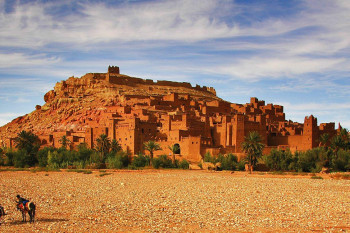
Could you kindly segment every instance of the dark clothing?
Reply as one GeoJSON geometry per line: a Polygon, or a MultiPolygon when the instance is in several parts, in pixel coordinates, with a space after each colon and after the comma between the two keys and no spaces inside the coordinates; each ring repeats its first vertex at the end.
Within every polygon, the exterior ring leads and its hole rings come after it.
{"type": "Polygon", "coordinates": [[[0,217],[5,215],[5,213],[4,209],[0,204],[0,217]]]}
{"type": "Polygon", "coordinates": [[[18,204],[22,203],[25,208],[25,204],[30,201],[24,198],[20,197],[18,199],[18,204]]]}

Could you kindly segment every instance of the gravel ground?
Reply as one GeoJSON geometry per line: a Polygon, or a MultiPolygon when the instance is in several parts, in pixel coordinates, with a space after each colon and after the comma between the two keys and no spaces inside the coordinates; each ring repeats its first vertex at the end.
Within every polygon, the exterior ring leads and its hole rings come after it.
{"type": "Polygon", "coordinates": [[[144,170],[140,171],[113,171],[111,175],[101,176],[97,170],[90,174],[71,172],[0,172],[0,203],[8,214],[2,221],[0,232],[315,232],[350,232],[350,180],[312,179],[308,176],[299,177],[255,174],[219,172],[164,170],[144,170]],[[35,224],[21,223],[21,214],[15,209],[15,197],[17,193],[35,202],[37,207],[35,224]]]}

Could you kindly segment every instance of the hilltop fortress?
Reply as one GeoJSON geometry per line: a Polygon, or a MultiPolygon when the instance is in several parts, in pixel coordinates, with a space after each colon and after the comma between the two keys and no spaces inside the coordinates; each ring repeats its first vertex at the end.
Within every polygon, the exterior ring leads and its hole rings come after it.
{"type": "Polygon", "coordinates": [[[45,94],[44,99],[46,103],[42,106],[37,105],[34,112],[18,118],[0,128],[0,142],[3,146],[14,147],[14,139],[21,130],[31,131],[39,136],[43,147],[47,146],[60,147],[59,140],[65,135],[71,142],[71,149],[82,143],[86,143],[88,147],[93,148],[97,137],[104,133],[111,139],[117,140],[124,150],[128,150],[131,154],[144,153],[143,143],[152,140],[160,144],[163,150],[156,152],[156,155],[171,153],[167,146],[177,144],[180,148],[177,154],[178,158],[183,158],[193,162],[200,161],[204,154],[209,152],[213,155],[231,153],[242,153],[241,144],[250,131],[256,131],[261,135],[266,146],[264,153],[268,153],[272,148],[295,151],[304,151],[318,146],[320,134],[328,133],[331,137],[336,134],[335,123],[327,123],[317,124],[317,118],[312,116],[305,117],[304,124],[285,120],[283,106],[268,104],[256,98],[251,98],[250,103],[242,104],[231,103],[218,98],[214,88],[196,85],[194,88],[190,83],[183,83],[167,81],[158,81],[136,78],[120,74],[119,67],[112,66],[108,68],[108,73],[89,73],[80,78],[72,77],[55,85],[54,89],[45,94]]]}

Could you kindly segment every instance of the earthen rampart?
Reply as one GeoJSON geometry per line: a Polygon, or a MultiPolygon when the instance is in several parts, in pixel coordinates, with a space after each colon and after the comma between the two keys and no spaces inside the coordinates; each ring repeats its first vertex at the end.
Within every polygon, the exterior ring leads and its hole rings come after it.
{"type": "Polygon", "coordinates": [[[67,80],[57,83],[54,89],[48,92],[44,97],[46,104],[37,109],[32,113],[16,119],[7,126],[6,131],[0,131],[0,142],[10,147],[14,146],[14,139],[19,128],[29,130],[39,135],[43,146],[61,147],[60,140],[64,135],[72,142],[70,146],[74,148],[82,143],[86,143],[89,147],[94,148],[97,139],[102,133],[119,142],[123,149],[133,154],[146,153],[143,144],[150,140],[154,140],[161,145],[163,151],[157,151],[156,155],[171,153],[167,147],[176,144],[180,147],[180,152],[177,157],[199,162],[207,151],[215,155],[219,153],[242,153],[241,146],[245,136],[255,130],[261,135],[266,146],[265,153],[273,148],[288,149],[292,151],[304,151],[319,145],[319,136],[327,132],[332,138],[337,132],[334,123],[323,123],[317,126],[317,118],[310,116],[306,117],[303,123],[286,121],[283,106],[270,104],[265,105],[265,101],[252,97],[249,103],[243,104],[230,103],[216,97],[214,89],[198,85],[194,87],[189,83],[181,83],[169,81],[157,81],[135,78],[120,74],[119,67],[108,67],[108,73],[89,73],[80,78],[71,77],[67,80]]]}

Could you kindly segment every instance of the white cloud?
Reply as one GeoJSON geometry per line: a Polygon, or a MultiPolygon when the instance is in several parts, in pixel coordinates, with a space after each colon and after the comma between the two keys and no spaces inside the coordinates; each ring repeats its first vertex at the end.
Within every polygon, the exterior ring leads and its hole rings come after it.
{"type": "Polygon", "coordinates": [[[289,103],[285,102],[287,103],[280,103],[288,109],[294,111],[326,111],[332,113],[334,113],[334,111],[341,110],[350,110],[350,102],[340,103],[311,103],[295,104],[289,103]]]}
{"type": "Polygon", "coordinates": [[[280,56],[278,57],[253,57],[246,59],[241,59],[236,62],[223,66],[219,66],[215,68],[215,71],[219,73],[229,75],[236,79],[243,79],[254,80],[264,78],[294,77],[302,74],[316,72],[321,72],[336,68],[336,66],[345,61],[342,59],[329,59],[319,58],[291,57],[286,57],[280,56]]]}
{"type": "Polygon", "coordinates": [[[7,96],[27,96],[32,94],[33,93],[46,93],[48,90],[53,89],[53,85],[50,85],[50,83],[46,81],[48,80],[43,80],[35,78],[4,78],[0,79],[0,90],[2,91],[1,95],[2,94],[6,93],[7,96]],[[7,90],[10,89],[10,91],[7,90]],[[30,91],[30,93],[27,92],[30,91]],[[15,89],[16,91],[13,90],[15,89]]]}
{"type": "Polygon", "coordinates": [[[37,66],[41,66],[41,67],[49,65],[56,64],[61,61],[60,60],[60,59],[56,57],[48,57],[42,54],[33,55],[29,55],[22,53],[0,53],[0,69],[13,68],[17,68],[15,69],[21,68],[37,66]]]}
{"type": "Polygon", "coordinates": [[[284,106],[284,110],[286,114],[287,119],[291,117],[294,120],[302,123],[305,116],[313,115],[318,118],[318,124],[322,123],[331,122],[336,122],[336,125],[339,121],[343,127],[350,128],[350,122],[348,117],[347,117],[350,113],[350,102],[338,103],[325,103],[327,102],[313,103],[315,102],[298,104],[286,102],[281,102],[280,105],[284,106]]]}
{"type": "Polygon", "coordinates": [[[52,3],[41,4],[37,3],[17,4],[13,13],[6,13],[3,11],[0,15],[0,29],[1,33],[0,46],[6,46],[27,47],[31,48],[36,47],[40,47],[49,43],[70,43],[76,45],[80,44],[85,45],[95,43],[117,41],[171,40],[194,41],[212,38],[222,38],[235,35],[238,30],[234,27],[230,27],[222,20],[220,15],[216,15],[215,10],[218,8],[227,10],[233,7],[230,1],[222,0],[218,1],[212,0],[202,0],[200,5],[196,0],[178,0],[174,1],[160,1],[135,4],[125,4],[112,7],[102,3],[87,3],[81,4],[80,14],[70,15],[65,17],[57,18],[48,14],[50,7],[54,7],[52,3]]]}

